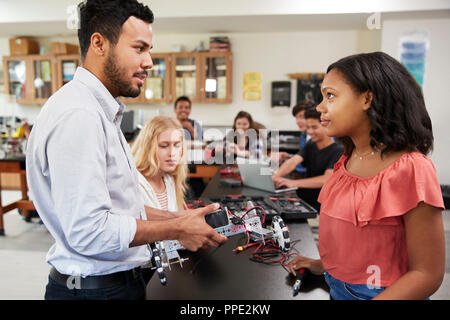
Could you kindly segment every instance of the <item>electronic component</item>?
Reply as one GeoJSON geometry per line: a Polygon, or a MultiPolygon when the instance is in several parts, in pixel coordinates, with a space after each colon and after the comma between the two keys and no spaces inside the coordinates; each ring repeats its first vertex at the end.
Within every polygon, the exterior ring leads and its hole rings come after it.
{"type": "Polygon", "coordinates": [[[223,209],[219,209],[206,215],[205,218],[206,223],[215,229],[216,228],[228,225],[229,221],[227,212],[223,209]]]}
{"type": "Polygon", "coordinates": [[[290,247],[290,243],[289,232],[287,227],[284,222],[281,218],[280,216],[275,216],[272,221],[272,225],[273,231],[274,236],[273,236],[276,242],[282,251],[287,252],[290,247]]]}
{"type": "MultiPolygon", "coordinates": [[[[271,229],[264,228],[262,223],[266,217],[264,208],[257,206],[251,201],[247,201],[244,206],[244,210],[235,211],[231,211],[225,206],[205,216],[205,221],[221,235],[228,237],[244,233],[248,233],[248,240],[252,240],[261,245],[265,245],[267,241],[270,241],[278,246],[281,251],[287,251],[290,245],[289,233],[286,226],[280,216],[274,216],[272,220],[272,225],[271,229]]],[[[182,267],[182,263],[186,260],[181,258],[178,251],[185,248],[176,240],[167,240],[154,243],[151,247],[153,253],[151,263],[152,261],[153,269],[157,270],[161,282],[164,286],[167,282],[167,280],[162,269],[168,267],[170,270],[170,265],[174,263],[179,263],[182,267]]],[[[204,200],[196,200],[187,207],[193,208],[197,206],[205,206],[204,200]]],[[[248,243],[245,247],[249,247],[248,243]]]]}
{"type": "Polygon", "coordinates": [[[157,247],[155,243],[150,243],[149,245],[152,251],[152,255],[151,260],[152,264],[156,270],[158,274],[162,285],[166,285],[167,283],[167,279],[164,273],[164,271],[161,259],[160,253],[161,251],[157,247]]]}
{"type": "Polygon", "coordinates": [[[284,220],[289,221],[293,220],[304,219],[315,218],[317,214],[317,210],[298,197],[295,193],[281,196],[270,196],[269,199],[271,200],[279,207],[280,213],[284,220]]]}

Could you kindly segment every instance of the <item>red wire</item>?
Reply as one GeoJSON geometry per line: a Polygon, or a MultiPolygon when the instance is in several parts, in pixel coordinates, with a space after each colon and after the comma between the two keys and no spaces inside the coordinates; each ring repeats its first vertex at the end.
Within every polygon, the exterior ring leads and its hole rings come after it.
{"type": "Polygon", "coordinates": [[[247,236],[247,240],[246,244],[248,247],[250,240],[249,232],[246,228],[245,223],[243,224],[244,226],[244,228],[246,232],[247,236]]]}
{"type": "Polygon", "coordinates": [[[204,206],[202,207],[206,207],[206,206],[203,202],[202,200],[198,200],[193,202],[196,204],[198,204],[204,206]]]}
{"type": "Polygon", "coordinates": [[[264,223],[266,215],[266,212],[264,208],[260,206],[255,206],[247,210],[241,218],[244,219],[244,218],[247,214],[249,212],[254,209],[260,209],[262,210],[264,214],[263,219],[261,223],[264,223]]]}

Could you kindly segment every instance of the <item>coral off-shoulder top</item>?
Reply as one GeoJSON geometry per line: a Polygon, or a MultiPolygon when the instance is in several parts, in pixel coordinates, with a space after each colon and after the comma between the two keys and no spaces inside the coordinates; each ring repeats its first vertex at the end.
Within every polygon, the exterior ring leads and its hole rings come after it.
{"type": "Polygon", "coordinates": [[[324,185],[318,199],[321,204],[319,223],[319,252],[325,270],[334,277],[342,281],[353,284],[369,284],[376,272],[379,279],[377,286],[389,286],[408,271],[408,258],[404,226],[402,216],[422,202],[445,210],[442,195],[435,168],[430,159],[418,152],[404,153],[397,160],[374,176],[367,178],[359,177],[348,172],[345,167],[348,157],[343,155],[335,165],[333,174],[324,185]]]}

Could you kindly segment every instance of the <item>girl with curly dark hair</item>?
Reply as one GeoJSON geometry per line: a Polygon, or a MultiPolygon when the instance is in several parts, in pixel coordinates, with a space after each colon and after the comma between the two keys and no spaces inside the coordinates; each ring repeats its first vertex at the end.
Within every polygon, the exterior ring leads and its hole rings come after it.
{"type": "Polygon", "coordinates": [[[323,187],[318,200],[321,204],[319,227],[319,243],[320,261],[300,256],[288,264],[292,273],[304,266],[317,274],[324,273],[331,290],[331,299],[426,299],[438,289],[442,282],[445,270],[445,242],[442,218],[443,200],[435,168],[430,159],[426,156],[433,147],[432,125],[426,109],[422,92],[420,87],[403,65],[385,53],[377,52],[346,57],[330,65],[322,85],[323,102],[316,109],[321,112],[321,124],[326,127],[328,136],[339,137],[346,151],[334,168],[334,172],[323,187]]]}

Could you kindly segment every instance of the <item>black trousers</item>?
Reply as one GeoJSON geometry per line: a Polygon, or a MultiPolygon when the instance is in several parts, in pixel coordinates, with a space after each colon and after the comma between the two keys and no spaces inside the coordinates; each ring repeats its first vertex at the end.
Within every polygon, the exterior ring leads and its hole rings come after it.
{"type": "Polygon", "coordinates": [[[146,300],[146,287],[154,272],[149,269],[142,269],[141,273],[137,278],[127,277],[126,282],[122,285],[107,288],[95,289],[70,289],[66,286],[54,281],[49,275],[49,280],[46,287],[45,300],[146,300]]]}

